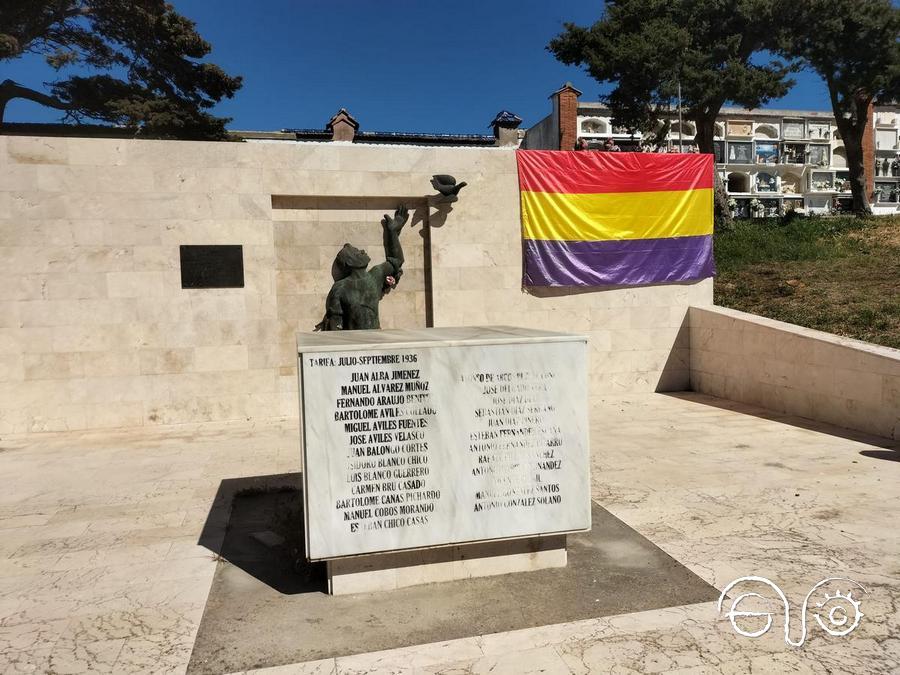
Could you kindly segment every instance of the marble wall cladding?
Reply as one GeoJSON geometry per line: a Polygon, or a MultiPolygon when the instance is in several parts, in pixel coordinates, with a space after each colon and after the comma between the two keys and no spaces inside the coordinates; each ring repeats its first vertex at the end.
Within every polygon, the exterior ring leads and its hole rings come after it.
{"type": "Polygon", "coordinates": [[[685,389],[689,383],[686,307],[712,303],[712,280],[694,284],[575,292],[522,292],[521,251],[516,165],[511,149],[268,143],[219,143],[0,136],[0,303],[0,433],[297,416],[297,397],[292,335],[320,320],[334,255],[345,240],[380,251],[380,217],[400,197],[417,205],[403,238],[407,261],[401,286],[382,303],[384,326],[419,327],[426,324],[426,266],[430,264],[434,326],[508,324],[582,332],[591,337],[591,394],[685,389]],[[244,253],[245,289],[181,289],[178,250],[180,244],[242,244],[244,253]],[[434,173],[450,173],[469,183],[452,209],[430,210],[431,255],[422,236],[421,214],[434,173]]]}
{"type": "Polygon", "coordinates": [[[690,357],[692,390],[892,439],[900,439],[900,351],[719,307],[695,307],[690,310],[690,357]]]}
{"type": "Polygon", "coordinates": [[[296,332],[312,330],[323,319],[325,298],[332,284],[331,267],[336,254],[345,242],[367,251],[374,265],[384,260],[381,219],[385,213],[391,214],[402,201],[410,210],[410,218],[400,237],[405,259],[401,281],[379,306],[381,328],[420,328],[426,326],[425,251],[424,227],[428,215],[425,199],[273,196],[276,298],[278,326],[278,367],[280,376],[296,378],[296,332]]]}

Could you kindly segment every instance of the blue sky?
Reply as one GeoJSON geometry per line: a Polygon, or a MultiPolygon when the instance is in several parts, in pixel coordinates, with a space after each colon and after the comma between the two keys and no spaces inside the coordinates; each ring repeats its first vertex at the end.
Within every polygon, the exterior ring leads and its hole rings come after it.
{"type": "MultiPolygon", "coordinates": [[[[216,114],[232,117],[231,129],[273,130],[288,127],[321,128],[340,107],[346,107],[366,130],[456,133],[487,133],[487,124],[500,109],[512,110],[530,126],[549,112],[548,95],[568,80],[584,92],[581,100],[594,101],[602,87],[578,68],[560,65],[544,47],[568,20],[585,26],[598,19],[601,3],[582,0],[519,0],[515,2],[408,0],[346,0],[337,3],[318,0],[219,0],[170,0],[180,12],[195,21],[201,34],[214,46],[210,58],[231,73],[244,75],[244,85],[235,98],[218,105],[216,114]]],[[[814,74],[800,73],[790,95],[767,106],[821,110],[830,109],[824,85],[814,74]]],[[[56,77],[40,58],[31,56],[3,64],[0,79],[10,78],[30,86],[56,77]]],[[[7,109],[7,121],[56,121],[60,113],[26,101],[13,101],[7,109]]]]}

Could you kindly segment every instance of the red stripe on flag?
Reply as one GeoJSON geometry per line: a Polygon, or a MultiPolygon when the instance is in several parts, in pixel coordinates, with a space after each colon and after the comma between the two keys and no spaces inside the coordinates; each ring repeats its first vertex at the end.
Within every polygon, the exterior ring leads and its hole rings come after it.
{"type": "Polygon", "coordinates": [[[677,191],[713,187],[714,161],[713,155],[692,153],[678,154],[584,151],[557,151],[517,150],[517,159],[521,191],[573,194],[632,192],[677,191]]]}

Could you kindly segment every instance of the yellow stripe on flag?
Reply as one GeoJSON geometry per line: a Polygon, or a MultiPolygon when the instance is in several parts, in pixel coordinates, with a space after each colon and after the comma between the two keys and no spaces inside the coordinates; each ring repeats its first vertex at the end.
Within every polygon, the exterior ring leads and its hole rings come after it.
{"type": "Polygon", "coordinates": [[[550,193],[521,191],[521,205],[524,238],[534,240],[594,241],[632,239],[652,239],[713,234],[713,189],[705,188],[682,191],[669,191],[579,194],[550,193]]]}

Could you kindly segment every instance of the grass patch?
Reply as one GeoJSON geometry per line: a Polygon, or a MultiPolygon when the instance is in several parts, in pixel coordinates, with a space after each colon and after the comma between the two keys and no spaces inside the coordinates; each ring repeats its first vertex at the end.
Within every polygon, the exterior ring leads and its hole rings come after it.
{"type": "Polygon", "coordinates": [[[715,250],[718,275],[715,284],[715,300],[717,304],[800,325],[900,349],[900,217],[861,219],[851,217],[823,218],[795,218],[788,222],[777,219],[736,220],[731,229],[715,234],[715,250]]]}

